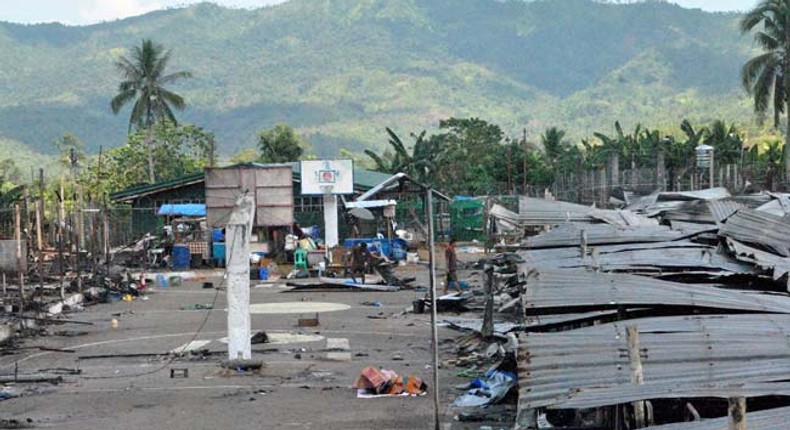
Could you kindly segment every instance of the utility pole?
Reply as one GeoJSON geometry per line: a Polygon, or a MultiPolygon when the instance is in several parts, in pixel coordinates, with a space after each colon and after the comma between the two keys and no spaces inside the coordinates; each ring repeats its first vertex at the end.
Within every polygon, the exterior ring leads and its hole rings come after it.
{"type": "Polygon", "coordinates": [[[228,318],[228,348],[229,360],[247,360],[251,358],[251,321],[249,309],[250,301],[249,262],[250,244],[255,208],[253,197],[245,194],[237,199],[226,226],[226,243],[229,247],[226,253],[228,318]]]}
{"type": "Polygon", "coordinates": [[[433,192],[432,188],[428,188],[426,198],[429,254],[429,269],[431,312],[432,355],[433,385],[434,415],[434,430],[440,430],[439,389],[439,374],[438,370],[439,354],[438,348],[437,309],[436,274],[435,249],[433,221],[433,192]]]}

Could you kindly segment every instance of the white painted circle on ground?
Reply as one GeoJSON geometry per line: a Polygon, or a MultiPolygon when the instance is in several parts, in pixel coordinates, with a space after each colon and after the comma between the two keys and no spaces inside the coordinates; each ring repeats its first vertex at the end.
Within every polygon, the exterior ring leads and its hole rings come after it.
{"type": "Polygon", "coordinates": [[[250,314],[293,314],[329,312],[347,310],[350,306],[339,303],[315,302],[285,302],[281,303],[268,303],[250,304],[250,314]]]}
{"type": "MultiPolygon", "coordinates": [[[[272,332],[266,331],[269,341],[267,344],[283,344],[298,343],[315,342],[323,340],[323,336],[312,334],[307,334],[284,332],[272,332]]],[[[229,338],[226,337],[219,339],[219,342],[227,344],[229,338]]]]}

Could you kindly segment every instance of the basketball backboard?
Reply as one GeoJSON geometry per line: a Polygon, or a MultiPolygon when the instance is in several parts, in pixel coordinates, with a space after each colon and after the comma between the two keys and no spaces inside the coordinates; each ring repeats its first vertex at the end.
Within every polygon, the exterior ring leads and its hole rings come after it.
{"type": "Polygon", "coordinates": [[[354,182],[353,173],[353,161],[349,159],[338,159],[334,160],[306,160],[300,162],[301,172],[301,193],[304,195],[325,195],[329,194],[333,195],[352,194],[354,190],[353,186],[354,182]]]}

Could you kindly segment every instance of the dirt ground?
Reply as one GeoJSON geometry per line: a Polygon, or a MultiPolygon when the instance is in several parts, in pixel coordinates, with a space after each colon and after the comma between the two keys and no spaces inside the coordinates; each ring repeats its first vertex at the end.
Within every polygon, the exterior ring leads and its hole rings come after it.
{"type": "MultiPolygon", "coordinates": [[[[164,289],[152,288],[149,300],[95,305],[72,315],[72,319],[94,324],[49,326],[50,335],[28,338],[21,346],[71,349],[76,352],[64,353],[25,349],[15,355],[0,356],[0,373],[8,374],[17,363],[20,373],[57,369],[81,369],[81,375],[64,376],[65,382],[57,386],[46,384],[20,385],[15,388],[26,395],[0,402],[0,419],[29,420],[35,428],[80,429],[250,429],[424,429],[433,428],[432,382],[429,313],[397,315],[426,293],[407,290],[396,292],[286,292],[283,283],[252,284],[251,293],[253,331],[265,330],[275,343],[253,345],[253,357],[266,363],[260,374],[223,370],[218,362],[226,357],[226,309],[225,293],[201,287],[206,280],[220,286],[222,278],[205,278],[164,289]],[[381,366],[403,374],[421,376],[429,385],[429,395],[415,398],[359,399],[350,385],[366,365],[381,366]],[[192,340],[202,342],[194,344],[217,354],[200,359],[170,361],[145,354],[160,354],[183,346],[192,340]],[[297,319],[314,317],[317,311],[320,325],[316,327],[298,327],[297,319]],[[181,310],[182,306],[214,303],[214,310],[181,310]],[[171,369],[188,369],[188,377],[171,378],[171,369]],[[118,354],[141,354],[137,357],[98,357],[118,354]],[[118,328],[111,328],[111,319],[118,319],[118,328]],[[379,308],[363,302],[379,302],[379,308]],[[349,351],[342,350],[346,339],[349,351]]],[[[456,369],[443,369],[441,394],[442,428],[451,428],[456,411],[449,406],[458,391],[452,387],[463,381],[453,376],[456,369]]],[[[416,285],[428,285],[428,271],[424,265],[409,265],[397,269],[400,276],[417,276],[416,285]]],[[[460,334],[440,327],[440,343],[446,346],[460,334]]],[[[479,257],[468,255],[461,258],[474,259],[479,257]]]]}

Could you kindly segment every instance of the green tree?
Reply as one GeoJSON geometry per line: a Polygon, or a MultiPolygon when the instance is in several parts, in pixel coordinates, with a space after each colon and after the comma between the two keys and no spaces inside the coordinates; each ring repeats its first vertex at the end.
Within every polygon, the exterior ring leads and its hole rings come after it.
{"type": "Polygon", "coordinates": [[[740,160],[743,150],[744,141],[734,123],[729,126],[722,120],[716,120],[708,127],[708,131],[705,143],[714,147],[714,155],[716,163],[723,165],[736,163],[740,160]]]}
{"type": "Polygon", "coordinates": [[[260,131],[258,135],[258,146],[260,154],[259,160],[264,163],[280,163],[298,161],[303,154],[305,149],[305,144],[301,138],[289,125],[282,123],[278,123],[273,128],[260,131]]]}
{"type": "Polygon", "coordinates": [[[471,118],[451,118],[440,121],[439,127],[445,132],[430,138],[435,149],[442,152],[440,163],[442,167],[441,175],[437,177],[436,184],[438,188],[450,193],[459,193],[479,195],[495,192],[498,174],[507,169],[504,148],[504,134],[499,126],[478,118],[471,118]]]}
{"type": "Polygon", "coordinates": [[[407,147],[396,133],[391,128],[386,128],[390,147],[380,157],[376,152],[366,149],[365,153],[375,164],[375,169],[384,172],[394,174],[400,172],[406,173],[418,181],[425,183],[433,183],[442,155],[442,150],[438,139],[432,138],[426,138],[426,130],[418,134],[410,133],[414,141],[411,149],[407,147]]]}
{"type": "Polygon", "coordinates": [[[545,154],[547,162],[551,169],[556,170],[560,167],[561,161],[566,160],[571,145],[566,139],[565,141],[566,132],[563,130],[556,127],[549,127],[540,137],[541,144],[545,154]]]}
{"type": "Polygon", "coordinates": [[[116,61],[115,65],[122,79],[118,87],[118,93],[111,101],[110,106],[113,113],[117,115],[125,105],[133,102],[133,106],[129,120],[129,133],[133,128],[140,129],[146,129],[149,133],[149,139],[145,142],[149,148],[147,159],[149,182],[154,183],[156,178],[152,145],[150,137],[154,124],[161,121],[167,121],[177,124],[173,109],[183,110],[185,106],[183,97],[167,89],[166,86],[182,79],[192,77],[191,72],[181,71],[167,74],[166,70],[170,59],[171,51],[166,51],[162,45],[155,43],[148,39],[144,39],[141,46],[133,47],[131,58],[123,57],[116,61]]]}
{"type": "Polygon", "coordinates": [[[157,122],[151,131],[141,130],[128,135],[126,144],[109,150],[89,160],[79,179],[87,193],[97,199],[109,193],[135,185],[148,182],[147,160],[149,153],[153,155],[157,175],[160,180],[168,180],[199,172],[210,165],[214,142],[214,134],[199,127],[188,124],[176,125],[170,122],[157,122]]]}
{"type": "Polygon", "coordinates": [[[742,84],[754,101],[754,109],[761,121],[772,104],[773,110],[774,127],[778,128],[782,114],[787,114],[784,146],[785,158],[784,170],[786,179],[790,178],[790,157],[786,154],[790,147],[790,88],[790,0],[763,0],[741,18],[740,25],[742,33],[748,33],[760,25],[761,29],[754,33],[754,41],[764,52],[746,62],[742,69],[742,84]]]}

